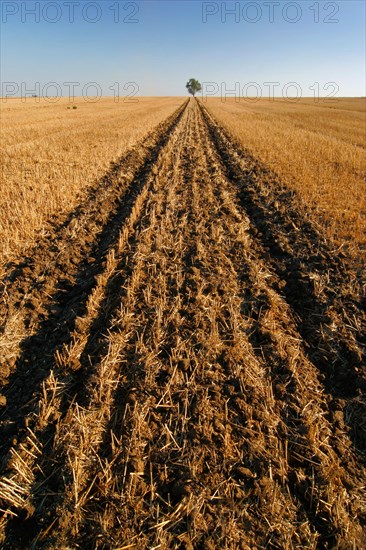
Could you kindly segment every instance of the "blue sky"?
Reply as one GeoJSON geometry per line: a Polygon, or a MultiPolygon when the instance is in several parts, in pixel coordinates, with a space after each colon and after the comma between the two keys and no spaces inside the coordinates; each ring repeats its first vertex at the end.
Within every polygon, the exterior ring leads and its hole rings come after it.
{"type": "Polygon", "coordinates": [[[231,1],[204,2],[196,0],[148,0],[144,1],[104,0],[11,1],[1,0],[1,69],[2,90],[10,95],[33,90],[43,95],[69,92],[71,88],[66,82],[73,82],[75,95],[90,94],[134,93],[137,89],[139,95],[185,95],[185,83],[191,77],[198,78],[204,85],[205,93],[214,92],[221,93],[235,88],[245,95],[269,95],[270,89],[277,97],[286,94],[308,96],[333,93],[339,96],[365,96],[365,3],[361,0],[316,1],[310,0],[287,1],[283,0],[231,1]],[[136,82],[122,91],[125,85],[136,82]]]}

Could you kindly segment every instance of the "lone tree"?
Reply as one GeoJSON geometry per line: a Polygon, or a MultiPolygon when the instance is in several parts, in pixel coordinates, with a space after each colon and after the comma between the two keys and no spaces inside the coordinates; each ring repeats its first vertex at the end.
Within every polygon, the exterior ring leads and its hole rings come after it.
{"type": "Polygon", "coordinates": [[[186,87],[189,93],[194,96],[198,92],[202,90],[201,85],[198,80],[192,78],[187,82],[186,87]]]}

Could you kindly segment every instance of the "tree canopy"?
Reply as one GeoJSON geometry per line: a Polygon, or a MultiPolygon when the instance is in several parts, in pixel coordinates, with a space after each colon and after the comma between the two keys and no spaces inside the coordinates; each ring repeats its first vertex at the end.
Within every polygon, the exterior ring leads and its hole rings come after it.
{"type": "Polygon", "coordinates": [[[189,93],[194,96],[197,92],[201,91],[202,88],[200,82],[196,79],[192,78],[187,82],[186,87],[189,93]]]}

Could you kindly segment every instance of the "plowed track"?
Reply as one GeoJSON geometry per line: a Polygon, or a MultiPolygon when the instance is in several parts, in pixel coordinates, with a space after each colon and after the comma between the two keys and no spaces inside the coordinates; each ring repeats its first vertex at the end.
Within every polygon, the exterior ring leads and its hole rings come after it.
{"type": "Polygon", "coordinates": [[[185,104],[121,160],[90,193],[88,200],[63,220],[54,220],[54,228],[22,263],[12,266],[2,282],[2,389],[0,501],[3,548],[201,548],[356,549],[366,547],[366,517],[365,474],[366,418],[364,354],[365,315],[361,273],[327,243],[293,196],[278,182],[272,173],[243,151],[196,100],[185,104]]]}

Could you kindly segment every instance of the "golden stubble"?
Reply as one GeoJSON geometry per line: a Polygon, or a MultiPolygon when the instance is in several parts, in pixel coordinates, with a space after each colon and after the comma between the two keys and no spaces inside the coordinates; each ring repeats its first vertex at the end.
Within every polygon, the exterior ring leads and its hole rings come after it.
{"type": "Polygon", "coordinates": [[[366,244],[366,201],[365,184],[366,164],[365,157],[366,137],[365,126],[366,104],[364,99],[340,99],[333,101],[304,99],[299,102],[263,99],[258,101],[242,97],[237,101],[229,98],[225,101],[211,97],[205,104],[218,122],[224,125],[237,140],[256,157],[271,168],[287,186],[295,191],[311,213],[313,219],[321,224],[326,236],[334,241],[341,247],[346,245],[349,252],[362,257],[366,244]]]}
{"type": "Polygon", "coordinates": [[[87,102],[77,97],[72,105],[66,97],[52,103],[44,99],[14,99],[0,102],[2,150],[0,172],[0,257],[3,261],[13,260],[41,235],[48,234],[48,220],[70,210],[79,203],[89,188],[130,148],[176,109],[182,102],[182,98],[140,98],[133,102],[124,102],[122,97],[118,103],[112,98],[104,98],[94,103],[87,102]]]}

